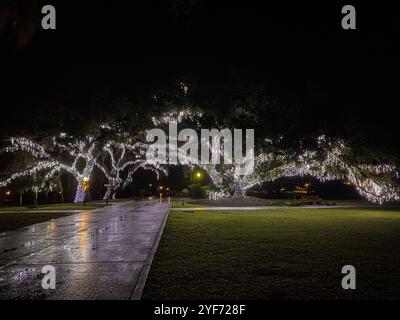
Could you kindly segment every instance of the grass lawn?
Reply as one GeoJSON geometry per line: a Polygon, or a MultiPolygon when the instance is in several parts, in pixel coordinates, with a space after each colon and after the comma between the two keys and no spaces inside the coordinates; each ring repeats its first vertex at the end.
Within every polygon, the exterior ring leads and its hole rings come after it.
{"type": "MultiPolygon", "coordinates": [[[[25,226],[50,220],[73,214],[73,212],[62,212],[65,210],[92,210],[106,206],[104,200],[90,201],[85,205],[68,203],[64,204],[44,205],[37,207],[39,208],[21,207],[4,207],[0,208],[0,232],[14,230],[25,226]],[[42,212],[50,210],[54,212],[42,212]]],[[[110,200],[110,204],[128,201],[133,199],[116,199],[114,200],[110,200]]]]}
{"type": "MultiPolygon", "coordinates": [[[[91,201],[86,203],[86,205],[69,203],[57,204],[41,205],[35,208],[33,207],[24,207],[26,206],[21,207],[17,206],[7,207],[0,207],[0,215],[2,211],[30,211],[34,212],[38,211],[59,210],[90,210],[100,208],[105,206],[105,200],[97,200],[95,201],[91,201]]],[[[125,199],[116,199],[108,201],[110,204],[124,202],[128,201],[133,199],[125,199]]]]}
{"type": "Polygon", "coordinates": [[[183,208],[200,207],[204,207],[208,205],[204,204],[195,204],[191,203],[196,200],[188,198],[183,198],[181,199],[174,199],[173,198],[171,207],[174,208],[183,208]]]}
{"type": "Polygon", "coordinates": [[[58,218],[72,214],[73,213],[59,212],[54,212],[50,213],[44,212],[16,212],[10,213],[6,212],[0,213],[0,232],[8,231],[13,230],[33,224],[42,222],[58,218]]]}
{"type": "MultiPolygon", "coordinates": [[[[237,207],[244,206],[298,206],[302,203],[298,198],[297,200],[291,199],[268,199],[252,197],[247,197],[244,199],[237,199],[233,198],[213,200],[205,199],[181,198],[172,198],[172,208],[206,207],[211,206],[222,206],[226,207],[233,206],[237,207]]],[[[371,205],[367,201],[360,199],[362,200],[323,200],[322,205],[354,206],[361,207],[366,207],[371,205]]],[[[397,207],[399,207],[400,203],[393,204],[397,207]]],[[[389,204],[385,204],[385,207],[392,206],[389,204]]]]}
{"type": "Polygon", "coordinates": [[[306,209],[294,208],[285,210],[218,212],[209,211],[197,213],[171,211],[169,218],[149,275],[144,293],[143,299],[388,299],[400,299],[400,210],[391,208],[374,209],[370,208],[348,209],[306,209]],[[355,266],[357,273],[357,290],[345,290],[341,289],[342,267],[349,264],[355,266]]]}
{"type": "Polygon", "coordinates": [[[105,206],[104,205],[88,203],[85,206],[81,204],[77,204],[67,203],[69,204],[65,204],[43,205],[39,205],[41,206],[35,208],[33,207],[4,207],[0,208],[0,214],[5,211],[14,211],[12,212],[28,211],[35,212],[42,211],[55,210],[53,211],[74,210],[90,210],[98,208],[105,206]]]}

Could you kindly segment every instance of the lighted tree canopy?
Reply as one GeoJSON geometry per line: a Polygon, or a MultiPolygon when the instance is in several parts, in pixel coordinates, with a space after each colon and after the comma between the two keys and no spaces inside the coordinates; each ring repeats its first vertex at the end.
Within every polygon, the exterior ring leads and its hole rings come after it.
{"type": "MultiPolygon", "coordinates": [[[[210,157],[214,151],[219,153],[222,160],[220,164],[201,164],[197,159],[193,159],[189,154],[180,154],[188,165],[202,168],[210,177],[215,187],[215,191],[210,194],[211,198],[235,196],[245,196],[246,190],[256,185],[275,180],[282,177],[305,176],[312,176],[321,181],[338,180],[343,180],[352,184],[361,195],[370,201],[382,204],[383,202],[399,200],[399,173],[394,165],[385,163],[383,164],[360,162],[350,147],[341,139],[330,138],[324,135],[315,136],[313,147],[302,147],[302,142],[296,151],[282,149],[279,145],[283,137],[278,137],[275,141],[267,137],[262,142],[255,146],[254,155],[254,170],[251,174],[245,175],[238,174],[236,169],[239,164],[223,164],[225,138],[220,139],[221,146],[208,142],[210,157]]],[[[169,112],[154,120],[155,124],[165,128],[171,122],[181,123],[185,127],[189,125],[194,128],[201,128],[203,114],[198,111],[186,110],[169,112]]]]}
{"type": "MultiPolygon", "coordinates": [[[[322,181],[337,179],[350,182],[362,196],[370,201],[381,203],[388,201],[399,200],[399,177],[395,160],[369,152],[363,154],[345,137],[336,137],[320,130],[302,130],[303,135],[294,135],[304,123],[295,107],[271,98],[263,88],[242,89],[231,86],[226,90],[204,92],[195,85],[190,85],[180,80],[174,87],[156,91],[146,99],[131,103],[127,98],[110,100],[98,97],[92,101],[94,106],[78,116],[74,122],[59,118],[57,110],[46,114],[46,120],[56,124],[40,134],[22,134],[9,139],[2,152],[12,154],[11,163],[20,163],[0,178],[0,187],[26,180],[35,192],[59,187],[61,174],[69,174],[76,182],[75,202],[82,202],[92,182],[95,168],[107,179],[104,199],[114,198],[117,192],[133,182],[133,174],[140,168],[150,170],[159,175],[168,173],[168,166],[146,159],[146,151],[149,146],[145,139],[147,130],[156,127],[168,131],[169,123],[174,122],[181,128],[190,128],[198,132],[203,128],[212,129],[255,128],[254,171],[248,175],[238,174],[237,163],[224,164],[224,152],[213,144],[208,144],[210,154],[219,152],[222,160],[221,164],[201,164],[184,153],[185,165],[194,168],[199,167],[208,173],[214,187],[209,197],[214,198],[245,195],[247,189],[262,183],[275,180],[281,177],[310,175],[322,181]],[[30,161],[20,161],[28,155],[30,161]],[[103,111],[96,113],[96,108],[103,111]]],[[[221,147],[226,142],[222,138],[221,147]]]]}
{"type": "Polygon", "coordinates": [[[158,174],[160,172],[166,173],[165,169],[154,163],[150,163],[146,160],[145,153],[147,145],[138,135],[134,136],[120,130],[107,124],[102,124],[96,134],[91,134],[78,138],[62,133],[39,142],[25,137],[10,137],[10,146],[4,148],[2,152],[14,153],[16,158],[21,156],[21,152],[30,154],[32,159],[24,168],[13,173],[5,180],[0,182],[0,187],[8,185],[19,179],[29,176],[41,176],[40,183],[34,188],[41,190],[52,189],[54,180],[60,172],[65,172],[73,176],[77,183],[74,203],[84,202],[86,194],[90,185],[94,167],[98,167],[108,180],[107,188],[103,199],[113,199],[119,188],[124,187],[132,181],[132,175],[137,169],[142,168],[154,171],[158,174]],[[128,172],[122,177],[124,171],[128,172]]]}

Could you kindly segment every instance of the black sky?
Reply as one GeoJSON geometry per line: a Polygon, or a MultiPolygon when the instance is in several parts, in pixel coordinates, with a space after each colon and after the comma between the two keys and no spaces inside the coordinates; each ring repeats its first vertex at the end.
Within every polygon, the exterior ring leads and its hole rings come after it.
{"type": "MultiPolygon", "coordinates": [[[[109,90],[117,95],[136,96],[145,95],[155,87],[189,73],[203,82],[223,84],[232,69],[242,71],[270,87],[272,92],[281,99],[305,109],[311,116],[310,121],[325,121],[327,126],[341,130],[347,121],[335,121],[348,117],[350,124],[367,133],[371,127],[371,137],[379,130],[378,139],[396,141],[397,125],[396,117],[399,65],[397,43],[399,38],[399,28],[395,8],[387,3],[355,4],[357,11],[357,30],[345,31],[340,27],[342,1],[284,2],[269,1],[251,2],[185,0],[171,1],[143,1],[140,5],[133,1],[51,1],[57,9],[57,31],[40,31],[40,12],[32,27],[36,30],[32,39],[22,48],[16,48],[17,36],[12,27],[4,29],[0,37],[2,55],[1,70],[3,82],[0,104],[2,115],[0,125],[8,131],[23,122],[17,121],[25,115],[32,121],[32,111],[44,104],[61,104],[71,100],[84,109],[93,90],[109,90]]],[[[38,15],[34,9],[29,15],[38,15]]]]}

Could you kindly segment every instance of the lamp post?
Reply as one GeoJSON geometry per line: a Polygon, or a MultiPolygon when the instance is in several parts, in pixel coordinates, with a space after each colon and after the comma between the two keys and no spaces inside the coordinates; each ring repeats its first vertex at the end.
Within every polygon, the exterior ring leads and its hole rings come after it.
{"type": "Polygon", "coordinates": [[[195,176],[196,176],[197,180],[197,181],[200,185],[200,180],[202,176],[201,172],[197,172],[195,176]]]}

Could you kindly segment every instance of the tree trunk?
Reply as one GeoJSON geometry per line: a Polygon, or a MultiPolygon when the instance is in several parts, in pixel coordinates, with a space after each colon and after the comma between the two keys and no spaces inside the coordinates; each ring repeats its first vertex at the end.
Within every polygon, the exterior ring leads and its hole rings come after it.
{"type": "Polygon", "coordinates": [[[105,195],[104,194],[103,200],[106,200],[115,199],[116,195],[116,193],[121,184],[121,182],[116,182],[121,180],[119,180],[114,178],[112,179],[108,179],[108,184],[105,195]]]}
{"type": "Polygon", "coordinates": [[[112,186],[110,185],[108,186],[107,187],[105,194],[103,198],[103,200],[107,200],[111,199],[112,191],[112,186]]]}
{"type": "Polygon", "coordinates": [[[240,181],[236,181],[235,183],[234,194],[233,196],[237,198],[244,198],[245,196],[245,191],[242,187],[240,183],[240,181]]]}
{"type": "Polygon", "coordinates": [[[22,207],[23,203],[23,197],[24,191],[21,191],[19,194],[19,206],[22,207]]]}
{"type": "Polygon", "coordinates": [[[113,187],[110,194],[110,198],[108,198],[114,200],[116,196],[117,188],[119,187],[113,187]]]}
{"type": "Polygon", "coordinates": [[[64,192],[62,180],[60,175],[58,178],[58,185],[60,194],[60,198],[62,199],[60,199],[61,203],[64,203],[64,192]]]}
{"type": "Polygon", "coordinates": [[[85,204],[86,197],[86,193],[89,191],[83,189],[83,183],[85,178],[89,180],[90,182],[90,178],[94,165],[94,160],[86,161],[86,165],[82,173],[77,179],[78,185],[75,196],[74,203],[81,203],[85,204]]]}
{"type": "MultiPolygon", "coordinates": [[[[34,207],[38,207],[38,187],[36,186],[35,185],[34,190],[34,207]]],[[[37,172],[35,171],[33,176],[33,180],[35,184],[36,185],[37,185],[37,172]]]]}
{"type": "Polygon", "coordinates": [[[118,187],[117,187],[113,185],[111,186],[107,186],[107,189],[105,194],[103,198],[103,200],[106,200],[115,199],[116,195],[116,194],[118,187]]]}
{"type": "Polygon", "coordinates": [[[34,196],[34,207],[38,207],[38,189],[39,188],[35,187],[34,196]]]}
{"type": "Polygon", "coordinates": [[[74,203],[83,203],[85,199],[85,193],[83,189],[83,179],[76,179],[78,180],[78,184],[77,189],[75,195],[74,203]]]}

